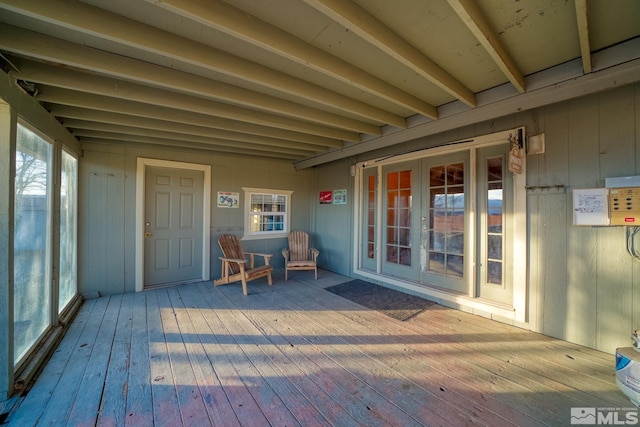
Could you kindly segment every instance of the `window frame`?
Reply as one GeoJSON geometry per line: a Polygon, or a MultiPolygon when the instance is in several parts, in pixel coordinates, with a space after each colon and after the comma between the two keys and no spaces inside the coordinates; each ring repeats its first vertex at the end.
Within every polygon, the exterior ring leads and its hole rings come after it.
{"type": "MultiPolygon", "coordinates": [[[[16,157],[19,150],[18,141],[21,128],[37,137],[48,145],[49,151],[47,160],[46,195],[46,221],[44,261],[44,283],[42,284],[47,294],[39,301],[46,301],[46,305],[39,305],[40,310],[46,309],[46,324],[37,337],[26,346],[20,353],[16,353],[16,342],[15,337],[12,343],[11,354],[13,365],[15,372],[21,372],[36,350],[47,337],[51,328],[58,322],[58,313],[57,306],[58,300],[57,289],[53,285],[58,281],[55,275],[57,268],[57,261],[56,257],[58,249],[57,232],[54,228],[57,218],[55,202],[57,187],[57,170],[59,166],[59,162],[57,153],[58,147],[54,139],[19,116],[16,122],[16,144],[13,154],[16,165],[16,176],[17,174],[17,161],[16,157]]],[[[16,251],[15,228],[14,229],[14,245],[11,249],[14,255],[14,262],[12,266],[14,278],[12,293],[12,326],[15,334],[17,308],[16,307],[16,251]]],[[[16,228],[17,204],[17,193],[14,193],[14,226],[16,228]]],[[[17,182],[17,176],[14,181],[14,187],[17,182]]]]}
{"type": "Polygon", "coordinates": [[[287,237],[290,229],[291,210],[292,202],[292,195],[293,191],[289,190],[242,187],[244,194],[244,229],[243,240],[252,240],[276,238],[280,238],[287,237]],[[276,231],[267,231],[253,232],[251,228],[251,220],[254,215],[251,210],[251,201],[252,195],[285,196],[285,211],[282,216],[284,221],[283,229],[276,231]]]}
{"type": "MultiPolygon", "coordinates": [[[[60,217],[58,223],[59,230],[58,249],[60,257],[58,260],[58,284],[57,294],[58,317],[72,304],[74,298],[78,293],[78,242],[79,224],[78,220],[79,216],[79,202],[78,198],[79,194],[79,156],[72,151],[63,146],[60,152],[60,185],[58,189],[58,197],[60,197],[60,205],[58,211],[60,217]],[[62,241],[63,233],[61,228],[63,225],[62,189],[63,183],[62,175],[64,171],[63,165],[65,154],[75,161],[75,166],[73,179],[75,184],[73,206],[72,218],[72,223],[68,224],[73,226],[73,238],[70,240],[73,245],[73,256],[72,271],[69,271],[72,282],[71,289],[74,289],[71,296],[67,301],[62,301],[61,296],[62,283],[63,269],[63,262],[62,258],[63,252],[63,243],[62,241]]],[[[65,251],[69,249],[65,247],[65,251]]]]}

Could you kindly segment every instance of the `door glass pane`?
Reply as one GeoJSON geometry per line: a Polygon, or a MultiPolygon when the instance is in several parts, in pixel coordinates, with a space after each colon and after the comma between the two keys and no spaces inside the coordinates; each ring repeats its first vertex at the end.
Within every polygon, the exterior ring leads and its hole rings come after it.
{"type": "Polygon", "coordinates": [[[446,272],[449,276],[462,278],[464,269],[463,256],[461,255],[457,255],[447,254],[447,265],[446,272]]]}
{"type": "Polygon", "coordinates": [[[78,164],[77,159],[62,150],[61,167],[60,230],[60,257],[59,290],[59,311],[63,310],[71,299],[77,293],[77,170],[78,164]]]}
{"type": "Polygon", "coordinates": [[[373,259],[375,255],[375,231],[375,194],[376,190],[375,185],[375,175],[368,176],[367,185],[367,207],[368,205],[367,225],[368,230],[367,237],[367,256],[369,259],[373,259]]]}
{"type": "Polygon", "coordinates": [[[503,161],[502,157],[495,157],[486,160],[487,176],[487,223],[485,240],[487,249],[485,262],[487,266],[487,283],[502,285],[503,235],[503,161]]]}
{"type": "Polygon", "coordinates": [[[412,170],[401,171],[391,172],[387,174],[387,187],[386,191],[387,195],[386,201],[387,205],[387,219],[386,223],[387,231],[386,260],[390,263],[411,266],[411,221],[412,199],[412,170]]]}
{"type": "Polygon", "coordinates": [[[429,170],[430,181],[429,230],[429,250],[427,264],[427,271],[453,277],[462,277],[464,270],[465,193],[464,188],[464,163],[451,163],[453,164],[433,166],[429,170]]]}
{"type": "Polygon", "coordinates": [[[14,247],[14,363],[18,362],[50,324],[50,268],[51,250],[50,246],[51,208],[51,165],[52,147],[49,143],[22,125],[18,125],[16,152],[14,247]]]}
{"type": "Polygon", "coordinates": [[[451,164],[446,166],[447,172],[447,185],[451,186],[456,185],[464,185],[464,163],[457,163],[455,164],[451,164]]]}

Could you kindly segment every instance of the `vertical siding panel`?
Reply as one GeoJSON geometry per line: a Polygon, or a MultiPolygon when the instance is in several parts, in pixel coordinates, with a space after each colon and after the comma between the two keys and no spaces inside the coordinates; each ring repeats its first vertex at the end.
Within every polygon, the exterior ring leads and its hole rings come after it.
{"type": "Polygon", "coordinates": [[[631,289],[630,284],[631,278],[632,260],[625,250],[625,232],[624,227],[609,227],[598,230],[598,256],[596,301],[597,309],[595,318],[597,326],[596,334],[596,348],[609,353],[613,353],[615,348],[629,343],[629,338],[632,328],[630,324],[631,316],[631,289]]]}
{"type": "MultiPolygon", "coordinates": [[[[589,347],[596,347],[596,326],[593,315],[596,311],[597,239],[597,231],[596,227],[572,226],[572,199],[569,193],[568,208],[567,289],[567,316],[566,339],[589,347]]],[[[602,185],[599,175],[598,113],[597,104],[580,99],[569,102],[568,122],[569,142],[569,177],[570,189],[596,188],[602,185]]]]}
{"type": "Polygon", "coordinates": [[[568,125],[568,107],[567,102],[550,106],[544,109],[544,115],[546,143],[546,148],[544,156],[546,178],[543,184],[550,185],[564,185],[568,184],[569,176],[569,149],[568,142],[569,138],[568,125]]]}
{"type": "Polygon", "coordinates": [[[92,289],[99,289],[102,294],[124,293],[124,269],[125,227],[124,192],[125,182],[122,155],[106,153],[91,153],[100,157],[100,161],[89,167],[87,174],[89,184],[84,193],[88,202],[87,213],[82,226],[85,231],[87,238],[84,244],[87,249],[88,257],[84,257],[80,251],[81,263],[84,267],[82,276],[84,283],[90,284],[92,289]]]}
{"type": "Polygon", "coordinates": [[[106,248],[103,244],[107,239],[108,230],[104,225],[107,220],[107,211],[108,201],[104,196],[107,192],[107,177],[96,171],[90,171],[88,175],[89,181],[88,191],[87,234],[87,243],[86,244],[88,256],[85,263],[80,262],[80,265],[84,265],[86,272],[84,283],[92,283],[93,288],[106,291],[108,284],[107,277],[106,248]]]}
{"type": "MultiPolygon", "coordinates": [[[[611,353],[619,346],[628,344],[628,337],[633,328],[631,324],[632,312],[632,278],[633,260],[625,251],[625,232],[624,227],[611,227],[599,230],[597,290],[597,327],[596,348],[611,353]]],[[[633,175],[636,169],[635,164],[636,152],[633,140],[634,136],[633,93],[626,87],[603,93],[599,96],[600,118],[600,152],[601,178],[609,177],[633,175]]]]}
{"type": "Polygon", "coordinates": [[[124,199],[124,172],[121,167],[114,171],[108,178],[108,193],[107,198],[110,202],[108,208],[108,219],[107,226],[109,234],[106,243],[108,272],[109,276],[109,294],[125,292],[124,262],[125,236],[125,226],[124,222],[125,218],[124,199]]]}
{"type": "MultiPolygon", "coordinates": [[[[565,189],[559,190],[542,188],[531,191],[538,195],[540,220],[541,227],[538,235],[540,240],[540,256],[544,258],[544,266],[540,274],[544,296],[544,304],[539,305],[539,310],[544,310],[543,321],[540,325],[544,333],[555,337],[564,338],[566,326],[567,288],[567,270],[566,257],[567,241],[566,237],[567,229],[567,195],[565,189]]],[[[544,154],[538,156],[544,165],[540,171],[540,186],[568,185],[568,153],[567,104],[557,104],[542,109],[540,116],[543,120],[546,139],[546,149],[544,154]]]]}
{"type": "Polygon", "coordinates": [[[566,284],[566,256],[567,242],[565,237],[566,229],[566,195],[562,192],[555,194],[544,195],[540,197],[543,202],[541,211],[542,215],[542,257],[544,257],[544,268],[543,273],[545,302],[543,308],[545,312],[542,327],[545,334],[560,338],[565,337],[567,299],[566,284]]]}
{"type": "Polygon", "coordinates": [[[540,213],[539,200],[539,196],[534,194],[528,194],[529,224],[529,287],[530,291],[529,320],[532,328],[539,331],[544,323],[544,290],[539,272],[544,271],[544,260],[541,256],[541,240],[540,231],[542,227],[542,219],[540,213]]]}

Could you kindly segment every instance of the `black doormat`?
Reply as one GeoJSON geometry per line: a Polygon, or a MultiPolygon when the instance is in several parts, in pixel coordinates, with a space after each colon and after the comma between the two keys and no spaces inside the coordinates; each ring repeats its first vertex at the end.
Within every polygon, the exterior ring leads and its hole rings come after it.
{"type": "Polygon", "coordinates": [[[370,309],[378,311],[398,320],[405,321],[421,312],[430,306],[434,304],[434,302],[412,295],[374,284],[361,280],[355,280],[325,288],[326,290],[370,309]]]}

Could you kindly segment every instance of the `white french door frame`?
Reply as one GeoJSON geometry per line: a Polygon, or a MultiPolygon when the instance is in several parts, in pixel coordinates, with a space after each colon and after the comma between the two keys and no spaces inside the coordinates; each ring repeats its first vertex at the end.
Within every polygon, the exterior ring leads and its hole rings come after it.
{"type": "MultiPolygon", "coordinates": [[[[525,140],[525,128],[521,127],[477,137],[442,146],[380,159],[357,163],[354,181],[354,198],[358,203],[354,203],[354,241],[359,243],[354,245],[353,262],[353,274],[402,288],[414,293],[424,295],[445,305],[471,312],[484,313],[521,323],[527,323],[527,261],[528,257],[527,240],[526,183],[526,156],[522,156],[522,174],[514,174],[514,191],[512,195],[514,206],[514,216],[512,220],[514,225],[513,242],[513,273],[509,279],[513,285],[513,298],[511,307],[504,307],[486,302],[476,298],[477,291],[476,280],[476,259],[468,263],[465,273],[469,284],[469,294],[458,294],[435,288],[422,286],[420,283],[383,275],[381,268],[382,248],[379,240],[376,241],[377,272],[372,272],[361,267],[363,228],[361,223],[363,204],[365,195],[363,177],[363,170],[373,167],[377,168],[378,185],[377,190],[378,207],[383,199],[383,190],[380,185],[383,166],[396,163],[468,150],[470,154],[471,176],[473,180],[470,188],[472,200],[476,200],[475,179],[476,149],[506,143],[511,136],[516,136],[520,130],[525,140]]],[[[469,212],[471,221],[475,221],[477,214],[475,208],[469,212]]],[[[382,237],[377,233],[382,227],[376,226],[376,239],[382,237]]],[[[474,236],[470,246],[474,248],[476,244],[474,236]]]]}
{"type": "Polygon", "coordinates": [[[211,166],[207,165],[163,160],[137,157],[136,178],[136,205],[135,210],[136,224],[135,228],[136,232],[135,243],[135,286],[136,292],[142,291],[144,287],[144,228],[145,184],[146,171],[147,167],[163,167],[170,168],[202,171],[204,175],[203,198],[203,229],[202,266],[202,274],[201,279],[205,281],[210,279],[210,233],[211,211],[211,166]]]}

